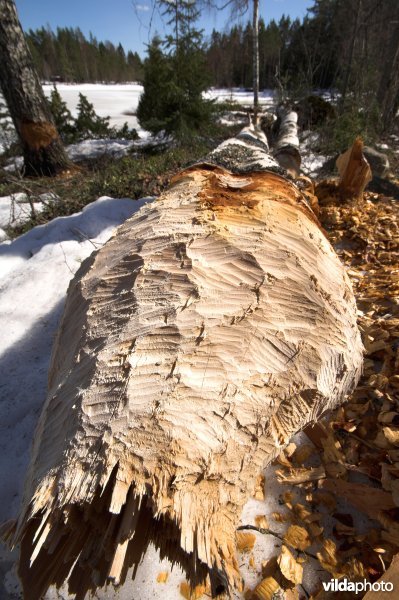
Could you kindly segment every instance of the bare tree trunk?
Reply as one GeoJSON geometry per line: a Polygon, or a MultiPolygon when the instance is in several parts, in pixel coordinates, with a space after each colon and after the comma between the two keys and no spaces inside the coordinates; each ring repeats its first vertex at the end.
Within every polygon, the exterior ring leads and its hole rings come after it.
{"type": "Polygon", "coordinates": [[[355,20],[353,32],[350,45],[350,49],[349,56],[347,64],[342,92],[341,101],[341,108],[343,108],[345,103],[346,96],[348,91],[350,77],[352,70],[352,66],[354,51],[358,30],[361,5],[362,0],[357,0],[355,20]]]}
{"type": "Polygon", "coordinates": [[[356,323],[356,307],[349,279],[302,193],[270,155],[265,134],[252,126],[219,146],[204,162],[179,173],[159,200],[143,208],[118,229],[112,240],[84,263],[71,284],[50,367],[48,396],[38,425],[20,519],[7,532],[14,543],[21,541],[20,572],[28,600],[39,600],[50,584],[67,580],[71,591],[83,598],[88,589],[124,581],[129,566],[138,564],[151,541],[162,555],[182,565],[194,586],[210,576],[213,597],[241,584],[234,540],[243,505],[254,491],[259,470],[275,458],[293,434],[331,408],[341,403],[357,382],[362,365],[362,345],[356,323]]]}
{"type": "Polygon", "coordinates": [[[383,129],[387,130],[392,123],[398,106],[399,86],[399,18],[398,18],[387,49],[388,54],[388,58],[383,70],[381,76],[377,97],[382,114],[382,121],[383,129]]]}
{"type": "Polygon", "coordinates": [[[57,131],[49,108],[33,65],[32,57],[29,50],[19,21],[14,2],[10,0],[0,0],[0,85],[16,130],[22,145],[25,165],[25,174],[30,175],[53,175],[67,168],[71,164],[65,152],[57,131]]]}
{"type": "Polygon", "coordinates": [[[257,122],[257,118],[259,107],[259,0],[253,0],[253,79],[254,101],[254,124],[258,123],[257,122]]]}

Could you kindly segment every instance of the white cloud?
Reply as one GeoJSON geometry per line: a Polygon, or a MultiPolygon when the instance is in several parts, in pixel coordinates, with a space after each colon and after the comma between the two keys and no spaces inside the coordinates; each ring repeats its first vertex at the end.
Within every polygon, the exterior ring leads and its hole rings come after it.
{"type": "Polygon", "coordinates": [[[146,12],[150,10],[150,7],[148,5],[140,4],[136,4],[135,6],[138,11],[141,11],[146,12]]]}

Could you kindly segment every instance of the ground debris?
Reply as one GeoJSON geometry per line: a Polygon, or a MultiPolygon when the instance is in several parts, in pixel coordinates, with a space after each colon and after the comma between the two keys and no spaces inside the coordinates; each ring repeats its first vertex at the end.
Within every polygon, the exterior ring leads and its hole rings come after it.
{"type": "MultiPolygon", "coordinates": [[[[336,182],[324,181],[316,185],[320,206],[320,219],[335,249],[345,264],[354,289],[358,307],[358,321],[365,349],[364,373],[357,388],[344,405],[338,408],[321,422],[305,431],[309,442],[290,446],[276,459],[275,470],[279,482],[288,488],[279,500],[286,510],[284,514],[265,515],[283,527],[281,551],[277,561],[286,581],[279,579],[275,571],[262,575],[276,578],[284,592],[295,592],[302,599],[302,561],[306,574],[306,562],[318,560],[316,569],[321,569],[319,589],[308,590],[313,598],[326,598],[320,581],[343,577],[351,581],[368,581],[372,583],[386,577],[394,556],[399,552],[399,222],[399,205],[395,199],[369,192],[354,200],[343,202],[336,182]],[[362,525],[342,508],[342,503],[351,508],[352,513],[362,516],[362,525]]],[[[269,597],[270,580],[266,578],[268,594],[253,597],[269,597]]]]}

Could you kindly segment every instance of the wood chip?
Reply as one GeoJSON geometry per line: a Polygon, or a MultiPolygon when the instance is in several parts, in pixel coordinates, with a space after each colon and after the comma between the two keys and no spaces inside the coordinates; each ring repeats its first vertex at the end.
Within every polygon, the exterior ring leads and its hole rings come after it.
{"type": "Polygon", "coordinates": [[[273,600],[273,595],[277,590],[281,589],[279,585],[275,579],[271,577],[267,577],[260,582],[253,591],[251,596],[251,600],[273,600]]]}
{"type": "Polygon", "coordinates": [[[350,483],[343,480],[338,480],[326,479],[319,483],[321,489],[335,493],[339,497],[343,497],[351,503],[354,507],[373,518],[375,518],[377,514],[380,510],[388,510],[394,508],[395,504],[391,495],[383,490],[362,484],[350,483]]]}
{"type": "Polygon", "coordinates": [[[303,569],[302,565],[297,562],[287,547],[284,544],[281,548],[281,553],[278,558],[277,561],[280,568],[281,572],[286,579],[296,584],[301,584],[303,577],[303,569]]]}
{"type": "Polygon", "coordinates": [[[197,600],[201,598],[205,594],[207,590],[207,585],[198,585],[192,588],[188,582],[182,582],[180,585],[180,592],[181,596],[188,600],[197,600]]]}
{"type": "Polygon", "coordinates": [[[312,543],[310,539],[308,531],[303,527],[296,525],[291,525],[284,536],[284,540],[286,544],[294,548],[302,551],[309,547],[312,543]]]}
{"type": "Polygon", "coordinates": [[[238,552],[246,553],[250,552],[253,548],[255,544],[256,540],[256,536],[252,533],[242,532],[244,531],[238,531],[236,534],[236,544],[238,552]]]}
{"type": "Polygon", "coordinates": [[[255,524],[258,528],[265,529],[269,529],[269,524],[267,519],[265,515],[257,515],[255,518],[255,524]]]}

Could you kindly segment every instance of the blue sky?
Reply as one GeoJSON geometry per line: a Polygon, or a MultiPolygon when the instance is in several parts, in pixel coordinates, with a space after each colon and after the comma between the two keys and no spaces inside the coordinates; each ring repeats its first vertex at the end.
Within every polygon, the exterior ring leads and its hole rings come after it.
{"type": "MultiPolygon", "coordinates": [[[[48,24],[54,31],[57,26],[64,27],[74,27],[79,26],[86,36],[91,31],[99,41],[109,40],[114,43],[121,42],[125,49],[136,51],[144,57],[146,46],[155,33],[163,34],[164,30],[162,20],[157,9],[153,10],[153,4],[151,0],[15,0],[21,22],[24,29],[35,29],[48,24]]],[[[292,18],[304,16],[308,7],[315,3],[311,0],[260,0],[260,13],[266,22],[273,18],[278,20],[282,14],[289,14],[292,18]]],[[[213,28],[220,30],[230,27],[233,23],[228,9],[222,13],[204,13],[199,23],[206,33],[210,33],[213,28]]],[[[249,14],[244,17],[245,22],[249,18],[249,14]]]]}

